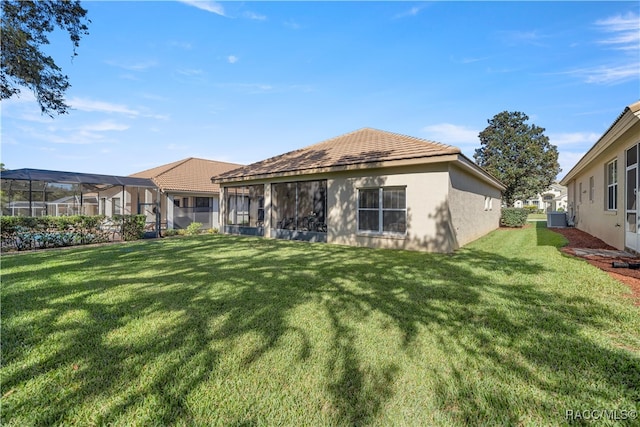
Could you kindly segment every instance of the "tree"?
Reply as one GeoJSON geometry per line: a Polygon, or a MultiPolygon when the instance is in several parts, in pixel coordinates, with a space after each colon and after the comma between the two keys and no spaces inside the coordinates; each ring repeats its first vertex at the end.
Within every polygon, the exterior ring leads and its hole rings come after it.
{"type": "Polygon", "coordinates": [[[67,31],[73,45],[73,56],[77,56],[76,49],[82,36],[88,34],[86,10],[82,8],[79,1],[66,1],[44,0],[40,1],[2,0],[1,45],[0,99],[7,99],[20,94],[20,86],[27,87],[34,92],[43,114],[53,117],[54,113],[65,114],[69,108],[64,99],[64,94],[70,85],[67,76],[63,74],[61,68],[57,66],[52,57],[45,55],[40,46],[50,44],[47,35],[57,28],[67,31]]]}
{"type": "Polygon", "coordinates": [[[548,137],[544,135],[545,129],[532,124],[527,124],[529,117],[521,112],[509,112],[505,111],[496,115],[488,121],[489,125],[479,134],[481,148],[475,150],[474,158],[478,164],[501,181],[507,187],[503,195],[504,202],[509,206],[513,206],[515,200],[525,200],[545,191],[553,182],[561,170],[558,161],[558,151],[556,146],[550,144],[548,137]]]}

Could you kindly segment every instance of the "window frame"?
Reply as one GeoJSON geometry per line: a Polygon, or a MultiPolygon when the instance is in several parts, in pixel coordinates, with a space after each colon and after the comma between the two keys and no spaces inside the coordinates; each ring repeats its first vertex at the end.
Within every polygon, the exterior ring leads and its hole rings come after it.
{"type": "Polygon", "coordinates": [[[590,176],[589,179],[589,200],[592,204],[594,200],[595,190],[595,181],[594,176],[590,176]]]}
{"type": "Polygon", "coordinates": [[[617,159],[613,159],[613,160],[607,163],[605,169],[605,181],[607,185],[606,200],[605,209],[608,211],[617,211],[618,201],[618,174],[617,159]],[[610,181],[613,177],[613,182],[610,181]]]}
{"type": "Polygon", "coordinates": [[[380,187],[363,187],[357,189],[356,218],[356,230],[357,234],[365,235],[386,236],[407,236],[407,216],[406,186],[382,186],[380,187]],[[404,231],[385,230],[385,213],[402,212],[404,221],[404,231]],[[369,229],[361,229],[360,212],[378,212],[377,230],[369,229]],[[402,191],[403,197],[403,207],[385,207],[385,201],[384,199],[385,191],[402,191]],[[360,207],[362,191],[377,191],[377,207],[360,207]]]}

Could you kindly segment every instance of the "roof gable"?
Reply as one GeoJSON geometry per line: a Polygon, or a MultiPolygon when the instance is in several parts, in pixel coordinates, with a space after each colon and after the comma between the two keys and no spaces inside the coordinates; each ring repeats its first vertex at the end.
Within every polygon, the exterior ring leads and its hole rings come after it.
{"type": "Polygon", "coordinates": [[[359,164],[378,164],[382,162],[411,159],[428,158],[441,155],[460,154],[460,149],[452,146],[409,136],[368,128],[364,128],[304,148],[286,153],[227,172],[213,178],[223,180],[235,178],[244,178],[263,175],[276,175],[286,173],[336,168],[359,164]]]}

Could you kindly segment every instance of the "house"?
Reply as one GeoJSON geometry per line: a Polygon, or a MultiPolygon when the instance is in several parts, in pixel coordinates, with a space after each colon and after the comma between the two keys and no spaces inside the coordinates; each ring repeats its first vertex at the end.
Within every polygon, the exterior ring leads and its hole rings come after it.
{"type": "Polygon", "coordinates": [[[502,184],[462,154],[458,148],[439,143],[369,128],[359,130],[212,177],[212,181],[219,183],[224,195],[221,208],[224,233],[256,235],[273,238],[304,240],[380,248],[397,248],[438,252],[450,252],[499,227],[502,184]]]}
{"type": "Polygon", "coordinates": [[[568,187],[568,215],[577,228],[599,238],[608,244],[622,250],[626,248],[640,253],[640,226],[638,214],[638,203],[640,143],[640,101],[626,107],[610,127],[559,183],[568,187]]]}
{"type": "Polygon", "coordinates": [[[51,215],[56,216],[78,214],[88,215],[103,214],[109,216],[116,214],[134,214],[141,213],[141,200],[152,199],[157,191],[156,185],[149,179],[85,173],[24,168],[26,169],[8,170],[0,172],[3,193],[2,206],[2,213],[6,215],[23,216],[34,216],[51,215]],[[122,205],[120,200],[127,200],[126,204],[122,205]],[[107,196],[112,203],[106,204],[107,196]]]}
{"type": "MultiPolygon", "coordinates": [[[[156,167],[130,175],[132,177],[147,178],[154,182],[159,190],[161,223],[169,229],[183,229],[193,222],[202,223],[204,228],[219,228],[219,185],[211,182],[210,177],[214,174],[222,173],[243,166],[239,164],[189,157],[185,159],[156,167]]],[[[147,210],[152,210],[155,205],[154,201],[148,200],[147,210]]],[[[147,212],[150,217],[151,212],[147,212]]]]}
{"type": "Polygon", "coordinates": [[[537,194],[534,198],[525,200],[516,200],[513,207],[520,208],[527,206],[535,206],[540,210],[546,213],[554,211],[566,211],[568,200],[567,188],[557,183],[552,183],[550,187],[543,193],[537,194]]]}

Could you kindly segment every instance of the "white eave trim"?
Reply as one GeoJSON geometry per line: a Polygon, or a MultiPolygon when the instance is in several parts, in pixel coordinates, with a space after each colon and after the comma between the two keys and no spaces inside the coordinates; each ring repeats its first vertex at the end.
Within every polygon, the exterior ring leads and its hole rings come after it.
{"type": "Polygon", "coordinates": [[[640,120],[640,101],[625,108],[619,117],[615,120],[611,126],[567,174],[560,182],[561,185],[567,186],[570,181],[592,162],[597,158],[623,134],[640,120]]]}

